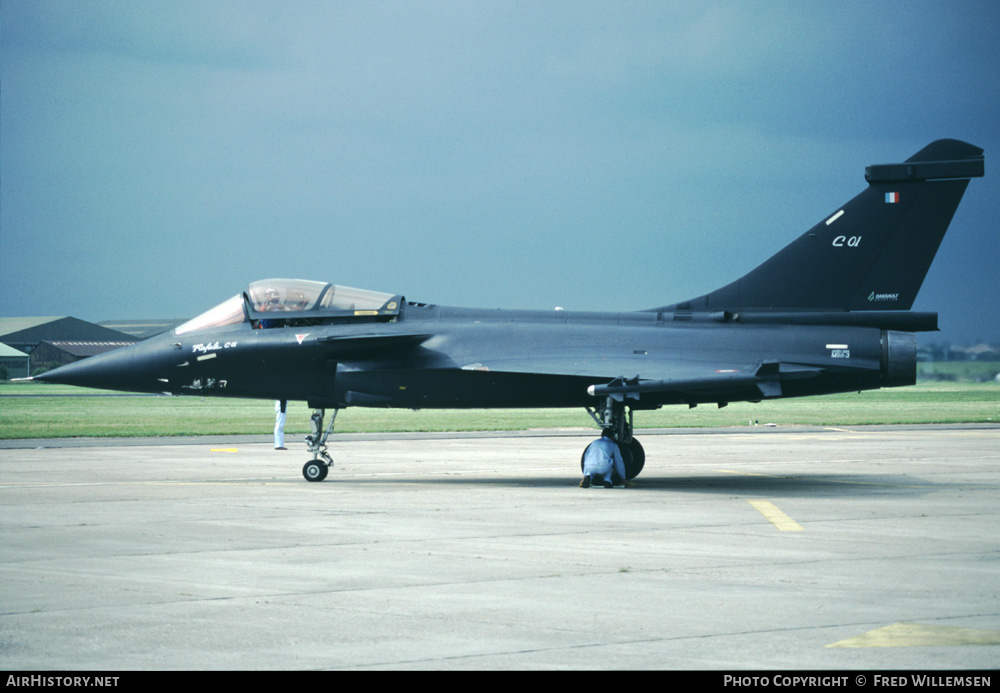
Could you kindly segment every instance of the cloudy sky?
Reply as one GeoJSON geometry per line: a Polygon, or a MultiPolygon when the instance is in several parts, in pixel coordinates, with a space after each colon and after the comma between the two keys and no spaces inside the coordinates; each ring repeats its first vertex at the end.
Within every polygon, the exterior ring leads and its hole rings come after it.
{"type": "Polygon", "coordinates": [[[939,311],[945,338],[999,340],[1000,181],[1000,5],[995,0],[807,2],[542,1],[74,0],[0,0],[0,315],[71,315],[88,320],[194,316],[265,276],[309,278],[402,294],[412,300],[464,306],[631,310],[680,301],[712,290],[748,271],[864,188],[865,165],[902,161],[936,138],[961,138],[986,149],[987,177],[972,182],[914,309],[939,311]]]}

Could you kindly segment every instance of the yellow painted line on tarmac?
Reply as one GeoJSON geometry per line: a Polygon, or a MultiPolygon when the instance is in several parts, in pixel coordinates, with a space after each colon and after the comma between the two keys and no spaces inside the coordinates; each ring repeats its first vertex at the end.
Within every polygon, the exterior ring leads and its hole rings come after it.
{"type": "Polygon", "coordinates": [[[804,531],[800,525],[770,502],[761,500],[750,500],[748,502],[780,531],[804,531]]]}
{"type": "Polygon", "coordinates": [[[234,448],[215,448],[210,450],[212,451],[210,452],[219,452],[234,453],[238,452],[238,449],[234,448]]]}
{"type": "Polygon", "coordinates": [[[1000,631],[971,629],[950,626],[930,625],[914,623],[897,623],[864,633],[858,636],[824,646],[830,648],[912,647],[923,647],[1000,645],[1000,631]]]}

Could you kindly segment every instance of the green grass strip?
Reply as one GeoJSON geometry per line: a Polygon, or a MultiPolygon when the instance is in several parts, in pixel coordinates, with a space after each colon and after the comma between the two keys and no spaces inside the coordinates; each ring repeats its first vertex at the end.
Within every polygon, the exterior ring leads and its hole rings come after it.
{"type": "MultiPolygon", "coordinates": [[[[268,434],[273,428],[273,401],[181,397],[120,396],[116,397],[93,396],[94,390],[39,384],[0,385],[0,439],[67,437],[113,437],[268,434]],[[13,396],[40,393],[48,396],[13,396]]],[[[635,413],[635,426],[644,428],[747,426],[750,422],[837,426],[875,424],[979,423],[1000,422],[1000,383],[924,383],[911,387],[797,399],[772,400],[759,403],[734,403],[722,409],[707,404],[691,409],[675,406],[635,413]]],[[[364,432],[522,430],[537,428],[596,428],[588,414],[583,409],[432,410],[365,409],[352,407],[338,414],[337,432],[364,432]]],[[[310,411],[303,402],[290,402],[286,433],[293,436],[308,433],[310,411]]]]}

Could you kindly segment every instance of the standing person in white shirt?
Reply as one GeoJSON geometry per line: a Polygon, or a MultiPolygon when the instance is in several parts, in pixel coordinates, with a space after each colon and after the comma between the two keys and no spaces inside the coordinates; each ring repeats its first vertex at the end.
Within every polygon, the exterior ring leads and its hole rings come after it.
{"type": "Polygon", "coordinates": [[[284,445],[284,430],[287,414],[287,400],[279,400],[275,402],[275,411],[276,421],[274,429],[274,444],[275,450],[288,450],[284,445]]]}

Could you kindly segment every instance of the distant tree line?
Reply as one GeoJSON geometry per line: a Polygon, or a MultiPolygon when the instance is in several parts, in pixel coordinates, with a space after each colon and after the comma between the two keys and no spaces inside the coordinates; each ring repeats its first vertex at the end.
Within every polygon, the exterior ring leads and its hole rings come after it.
{"type": "Polygon", "coordinates": [[[932,342],[918,347],[918,379],[925,381],[962,381],[981,382],[998,381],[1000,377],[1000,350],[997,346],[983,343],[968,347],[956,346],[946,342],[932,342]]]}
{"type": "Polygon", "coordinates": [[[971,346],[958,346],[945,342],[932,342],[918,347],[918,360],[928,362],[969,361],[1000,361],[1000,347],[993,345],[982,343],[971,346]]]}

